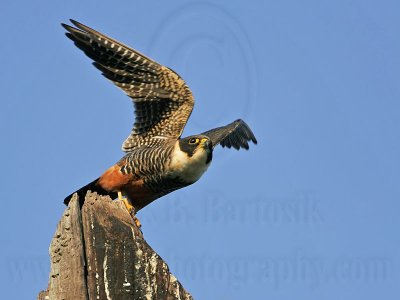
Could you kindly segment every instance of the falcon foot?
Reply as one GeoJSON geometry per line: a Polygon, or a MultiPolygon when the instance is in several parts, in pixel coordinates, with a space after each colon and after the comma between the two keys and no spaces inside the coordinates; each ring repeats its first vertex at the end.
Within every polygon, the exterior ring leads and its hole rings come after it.
{"type": "Polygon", "coordinates": [[[134,215],[132,215],[133,219],[133,220],[138,228],[140,229],[142,225],[141,224],[138,218],[134,215]]]}
{"type": "Polygon", "coordinates": [[[133,220],[138,228],[142,227],[141,226],[141,224],[139,220],[135,215],[135,210],[133,204],[132,206],[128,199],[128,198],[123,196],[121,192],[118,192],[118,199],[122,201],[124,204],[127,210],[133,219],[133,220]]]}

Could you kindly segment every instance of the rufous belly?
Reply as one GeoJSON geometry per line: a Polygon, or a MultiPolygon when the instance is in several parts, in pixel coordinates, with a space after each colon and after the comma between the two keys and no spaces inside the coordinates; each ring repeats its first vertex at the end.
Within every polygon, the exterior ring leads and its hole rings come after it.
{"type": "Polygon", "coordinates": [[[123,174],[120,170],[120,166],[114,165],[107,170],[99,179],[98,184],[104,189],[110,192],[122,192],[124,196],[128,198],[137,211],[159,197],[160,195],[156,194],[145,186],[143,179],[137,178],[131,174],[123,174]]]}

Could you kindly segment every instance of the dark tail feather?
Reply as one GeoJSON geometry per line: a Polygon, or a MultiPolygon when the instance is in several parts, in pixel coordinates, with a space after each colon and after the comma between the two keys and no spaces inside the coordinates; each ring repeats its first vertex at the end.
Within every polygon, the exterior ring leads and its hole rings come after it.
{"type": "Polygon", "coordinates": [[[80,207],[82,207],[85,200],[85,198],[87,191],[91,190],[90,191],[98,193],[100,195],[107,195],[111,196],[112,199],[116,198],[117,193],[113,192],[109,192],[104,189],[99,185],[97,183],[99,179],[100,178],[98,178],[86,185],[81,188],[65,198],[64,201],[64,205],[68,205],[72,197],[75,193],[77,193],[79,198],[80,207]]]}

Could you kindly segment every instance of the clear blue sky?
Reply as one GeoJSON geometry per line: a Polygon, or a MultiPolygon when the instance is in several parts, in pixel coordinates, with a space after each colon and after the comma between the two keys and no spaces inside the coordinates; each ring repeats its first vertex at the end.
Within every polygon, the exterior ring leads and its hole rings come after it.
{"type": "Polygon", "coordinates": [[[132,106],[128,97],[101,76],[86,57],[65,37],[60,23],[74,18],[131,46],[175,70],[186,79],[196,98],[195,110],[185,130],[185,135],[197,133],[241,117],[250,123],[260,143],[248,151],[216,150],[212,167],[198,183],[161,199],[139,212],[145,238],[170,266],[172,271],[196,299],[352,300],[399,299],[400,233],[400,155],[400,7],[398,1],[212,1],[114,1],[5,1],[1,4],[1,107],[0,111],[2,208],[0,214],[0,278],[2,299],[34,299],[39,291],[47,286],[49,270],[48,246],[64,208],[62,201],[66,195],[98,176],[122,156],[121,143],[129,133],[133,122],[132,106]]]}

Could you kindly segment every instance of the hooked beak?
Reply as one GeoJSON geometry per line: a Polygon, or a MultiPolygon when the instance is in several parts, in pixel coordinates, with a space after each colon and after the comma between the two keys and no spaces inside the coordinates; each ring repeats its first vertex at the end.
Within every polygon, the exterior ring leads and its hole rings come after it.
{"type": "Polygon", "coordinates": [[[202,138],[200,141],[200,145],[204,148],[207,149],[211,149],[211,144],[210,140],[206,138],[202,138]]]}

